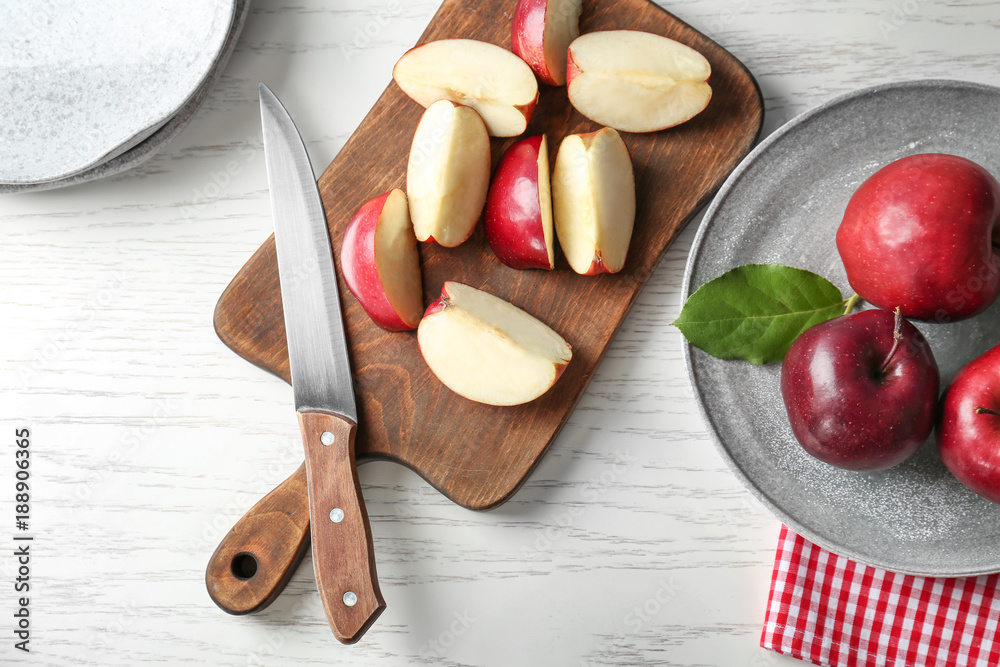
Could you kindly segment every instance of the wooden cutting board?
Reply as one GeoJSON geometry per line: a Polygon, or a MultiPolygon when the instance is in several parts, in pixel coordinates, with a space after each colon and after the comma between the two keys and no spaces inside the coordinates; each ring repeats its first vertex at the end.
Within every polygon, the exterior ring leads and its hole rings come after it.
{"type": "MultiPolygon", "coordinates": [[[[555,271],[518,271],[500,264],[486,244],[481,226],[468,242],[452,250],[421,243],[425,305],[438,297],[444,280],[457,280],[504,298],[549,324],[573,345],[574,357],[557,384],[539,399],[518,407],[494,407],[471,402],[452,393],[429,371],[419,352],[415,333],[387,333],[372,323],[341,279],[340,286],[359,408],[358,460],[389,459],[408,466],[454,502],[471,509],[486,510],[502,504],[519,488],[568,418],[642,286],[681,229],[709,199],[754,144],[763,122],[763,99],[755,80],[744,66],[720,46],[647,0],[586,0],[581,21],[581,32],[632,28],[669,37],[699,50],[711,63],[713,96],[708,108],[689,123],[653,134],[622,134],[633,156],[637,189],[636,223],[626,267],[619,274],[585,278],[572,272],[559,252],[555,271]]],[[[396,187],[404,188],[410,140],[423,109],[404,95],[392,81],[319,181],[338,266],[341,235],[352,215],[365,201],[396,187]]],[[[250,362],[290,380],[273,236],[262,245],[223,293],[215,313],[215,329],[224,343],[250,362]]],[[[419,41],[470,37],[510,48],[511,17],[516,0],[445,0],[419,41]]],[[[526,135],[547,133],[552,162],[561,139],[567,134],[600,129],[569,106],[564,88],[544,87],[526,135]]],[[[494,164],[503,150],[516,139],[493,139],[494,164]]]]}

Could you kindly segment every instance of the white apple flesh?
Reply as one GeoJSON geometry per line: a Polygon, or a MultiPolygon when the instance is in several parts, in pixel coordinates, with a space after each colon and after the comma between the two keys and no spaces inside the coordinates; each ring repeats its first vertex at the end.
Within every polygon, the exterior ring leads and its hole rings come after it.
{"type": "Polygon", "coordinates": [[[388,331],[415,330],[420,320],[423,309],[421,276],[416,242],[409,216],[406,196],[402,190],[395,189],[364,204],[347,225],[341,247],[341,269],[348,287],[374,322],[388,331]]]}
{"type": "Polygon", "coordinates": [[[489,136],[481,117],[472,109],[444,99],[432,104],[424,113],[415,132],[408,161],[407,186],[414,232],[419,241],[435,242],[446,247],[454,247],[465,241],[472,233],[485,205],[489,184],[491,161],[489,136]]]}
{"type": "Polygon", "coordinates": [[[452,391],[470,400],[497,406],[508,406],[526,403],[544,394],[559,378],[572,356],[571,346],[551,328],[519,308],[500,298],[463,284],[449,281],[443,284],[441,297],[429,306],[418,328],[418,341],[421,352],[430,370],[452,391]]]}
{"type": "Polygon", "coordinates": [[[511,49],[529,65],[542,82],[557,86],[566,85],[567,50],[570,43],[579,36],[579,19],[582,12],[582,0],[519,0],[514,12],[512,26],[511,49]]]}
{"type": "Polygon", "coordinates": [[[535,107],[538,96],[538,84],[529,66],[520,58],[503,48],[484,42],[466,39],[447,39],[427,43],[413,48],[401,57],[394,67],[393,78],[402,91],[425,108],[440,100],[449,100],[475,109],[482,117],[490,134],[499,137],[517,136],[524,132],[535,107]]]}
{"type": "Polygon", "coordinates": [[[609,127],[596,132],[566,136],[559,147],[552,178],[552,191],[554,222],[557,238],[570,267],[579,274],[589,275],[619,272],[624,267],[633,229],[636,205],[634,175],[629,151],[618,133],[609,127]]]}
{"type": "Polygon", "coordinates": [[[621,30],[588,33],[574,40],[568,48],[567,81],[569,102],[583,115],[600,124],[623,131],[636,132],[652,132],[675,126],[692,118],[707,107],[712,94],[708,81],[711,74],[711,65],[699,52],[676,41],[657,35],[635,31],[621,30]]]}

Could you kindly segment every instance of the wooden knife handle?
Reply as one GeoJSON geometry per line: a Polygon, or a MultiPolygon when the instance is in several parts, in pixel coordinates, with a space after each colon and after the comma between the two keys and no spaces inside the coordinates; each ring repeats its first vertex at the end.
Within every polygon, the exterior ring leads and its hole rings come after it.
{"type": "Polygon", "coordinates": [[[218,546],[210,560],[206,572],[206,584],[210,597],[222,609],[230,614],[241,615],[259,611],[271,604],[285,587],[309,547],[309,521],[306,467],[304,463],[293,474],[251,508],[236,524],[218,546]]]}
{"type": "Polygon", "coordinates": [[[358,641],[384,610],[385,604],[378,585],[372,537],[367,513],[362,496],[355,458],[356,423],[339,415],[318,411],[301,411],[299,417],[305,452],[314,568],[317,585],[329,622],[338,640],[347,644],[358,641]]]}

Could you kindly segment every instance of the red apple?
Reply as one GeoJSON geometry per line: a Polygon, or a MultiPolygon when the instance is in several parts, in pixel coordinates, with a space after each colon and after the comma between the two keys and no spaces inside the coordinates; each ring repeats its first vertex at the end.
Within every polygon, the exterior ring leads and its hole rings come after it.
{"type": "Polygon", "coordinates": [[[571,359],[573,350],[566,341],[549,327],[519,308],[493,295],[460,283],[445,281],[440,298],[428,307],[418,329],[418,341],[421,353],[431,371],[452,391],[470,400],[497,406],[517,405],[533,400],[546,392],[558,379],[571,359]]]}
{"type": "Polygon", "coordinates": [[[665,37],[639,31],[620,30],[588,33],[577,38],[569,45],[567,68],[567,90],[569,101],[581,114],[602,125],[629,132],[651,132],[675,126],[692,118],[707,107],[712,94],[708,81],[712,71],[709,62],[696,50],[665,37]]]}
{"type": "Polygon", "coordinates": [[[545,135],[539,135],[518,141],[505,152],[494,175],[487,199],[484,220],[486,238],[493,252],[504,264],[517,269],[554,269],[554,239],[547,142],[545,135]]]}
{"type": "Polygon", "coordinates": [[[985,310],[1000,293],[1000,253],[996,246],[1000,232],[1000,185],[986,169],[965,158],[943,154],[919,154],[893,161],[866,180],[851,197],[835,239],[852,288],[865,300],[882,308],[900,307],[905,317],[943,322],[965,319],[985,310]]]}
{"type": "Polygon", "coordinates": [[[616,130],[605,128],[596,132],[566,136],[559,147],[552,178],[552,191],[554,223],[559,243],[571,268],[581,274],[617,273],[624,267],[633,227],[636,207],[634,174],[628,149],[616,130]]]}
{"type": "Polygon", "coordinates": [[[566,82],[568,45],[579,35],[579,18],[582,12],[582,0],[519,0],[515,9],[512,24],[511,50],[524,60],[544,83],[562,87],[566,82]]]}
{"type": "Polygon", "coordinates": [[[388,331],[414,330],[419,323],[423,308],[421,278],[416,242],[409,216],[406,196],[402,190],[395,189],[364,204],[346,226],[340,253],[341,270],[348,287],[374,322],[388,331]]]}
{"type": "Polygon", "coordinates": [[[538,83],[529,66],[520,58],[503,48],[484,42],[466,39],[446,39],[422,44],[405,53],[394,67],[393,78],[402,91],[425,108],[439,100],[446,99],[475,109],[482,117],[490,134],[498,137],[517,136],[525,131],[538,99],[538,83]]]}
{"type": "Polygon", "coordinates": [[[937,430],[937,442],[941,459],[958,480],[977,494],[995,503],[1000,503],[1000,344],[962,368],[946,391],[941,404],[941,412],[937,430]]]}
{"type": "Polygon", "coordinates": [[[464,242],[472,234],[486,203],[491,163],[490,141],[484,122],[474,110],[447,100],[440,100],[429,107],[422,116],[413,137],[407,171],[407,189],[414,232],[419,241],[435,242],[446,247],[454,247],[464,242]]]}
{"type": "Polygon", "coordinates": [[[911,323],[887,311],[875,309],[838,317],[810,328],[795,340],[783,360],[781,375],[781,392],[792,429],[797,440],[809,454],[829,464],[850,470],[867,471],[886,469],[905,460],[923,444],[933,429],[939,382],[938,368],[927,340],[911,323]]]}

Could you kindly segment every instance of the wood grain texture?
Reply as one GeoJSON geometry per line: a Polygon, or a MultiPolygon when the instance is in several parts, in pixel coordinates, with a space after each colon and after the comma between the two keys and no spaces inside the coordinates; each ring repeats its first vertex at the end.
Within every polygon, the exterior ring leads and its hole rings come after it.
{"type": "Polygon", "coordinates": [[[206,570],[206,586],[212,600],[224,611],[236,615],[258,612],[269,606],[285,587],[308,549],[310,530],[306,467],[304,462],[295,472],[256,504],[239,520],[226,536],[213,554],[206,570]],[[250,571],[245,570],[247,557],[253,560],[250,571]]]}
{"type": "MultiPolygon", "coordinates": [[[[683,360],[683,336],[670,324],[678,315],[683,274],[698,217],[677,237],[641,291],[563,429],[517,494],[491,513],[472,512],[456,506],[405,467],[375,461],[360,468],[387,609],[358,645],[342,647],[333,637],[317,592],[309,553],[280,597],[261,613],[229,617],[210,600],[204,585],[205,562],[236,521],[302,463],[303,451],[288,385],[228,351],[211,328],[217,297],[272,229],[261,145],[257,83],[263,79],[290,106],[320,174],[383,92],[395,60],[418,39],[439,6],[438,0],[255,0],[231,62],[195,119],[164,151],[134,171],[83,186],[28,195],[0,195],[0,344],[0,413],[7,439],[21,424],[33,427],[33,494],[32,651],[21,657],[9,643],[0,650],[0,662],[35,667],[204,667],[388,667],[436,665],[451,667],[567,666],[803,667],[803,663],[758,647],[779,524],[730,474],[709,438],[691,394],[683,360]]],[[[662,5],[736,54],[758,78],[767,100],[765,135],[798,114],[853,88],[920,77],[962,78],[1000,86],[994,0],[874,3],[864,0],[659,0],[662,5]]],[[[12,481],[15,467],[9,438],[0,461],[0,477],[12,481]]],[[[0,565],[7,587],[17,575],[15,558],[5,556],[0,565]]],[[[11,495],[6,495],[4,540],[13,535],[11,495]]],[[[2,612],[13,613],[11,589],[2,612]]]]}
{"type": "Polygon", "coordinates": [[[317,588],[328,619],[337,639],[346,644],[356,643],[371,626],[386,607],[378,584],[373,542],[369,520],[363,499],[355,458],[356,424],[342,416],[318,411],[303,411],[298,414],[305,452],[313,561],[317,588]]]}
{"type": "MultiPolygon", "coordinates": [[[[574,359],[552,391],[526,405],[503,409],[471,402],[446,390],[423,363],[413,334],[389,334],[374,325],[340,281],[359,408],[358,459],[388,459],[407,465],[456,503],[471,509],[491,509],[506,501],[526,479],[577,403],[614,335],[658,261],[687,221],[699,210],[754,143],[763,122],[763,101],[754,79],[738,61],[714,42],[647,0],[617,0],[613,2],[585,2],[580,30],[637,29],[664,35],[700,50],[712,64],[713,99],[706,110],[690,122],[664,132],[624,135],[635,164],[638,210],[629,258],[621,274],[590,277],[575,275],[560,255],[554,272],[517,271],[502,265],[487,247],[480,227],[469,241],[454,250],[423,244],[420,250],[426,303],[437,297],[444,280],[458,280],[502,297],[548,323],[574,346],[574,359]]],[[[360,204],[372,197],[404,184],[409,143],[422,109],[391,84],[319,181],[336,255],[344,227],[360,204]]],[[[219,337],[242,357],[288,380],[288,368],[273,239],[260,248],[225,291],[216,309],[215,324],[219,337]]],[[[456,37],[474,38],[509,47],[510,9],[504,2],[445,0],[419,42],[456,37]]],[[[544,88],[527,134],[547,133],[552,157],[565,134],[599,129],[569,106],[564,88],[544,88]]],[[[494,140],[494,160],[514,140],[494,140]]]]}

